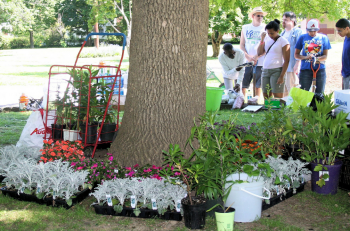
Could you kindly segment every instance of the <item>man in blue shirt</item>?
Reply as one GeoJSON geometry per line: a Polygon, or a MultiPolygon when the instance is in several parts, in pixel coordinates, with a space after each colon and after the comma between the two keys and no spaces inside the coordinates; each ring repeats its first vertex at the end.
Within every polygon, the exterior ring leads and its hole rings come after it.
{"type": "Polygon", "coordinates": [[[301,67],[299,77],[299,81],[302,89],[308,91],[312,85],[313,77],[313,71],[310,69],[312,64],[315,71],[319,68],[316,75],[316,88],[315,93],[323,93],[325,88],[326,80],[325,60],[327,59],[328,51],[331,47],[329,40],[327,36],[322,34],[318,34],[317,32],[320,28],[319,25],[319,21],[316,19],[310,19],[307,24],[307,34],[302,34],[298,40],[295,46],[295,58],[301,60],[301,67]],[[316,63],[314,66],[314,60],[314,56],[316,59],[316,63]],[[302,51],[302,54],[299,52],[302,51]]]}
{"type": "Polygon", "coordinates": [[[291,89],[292,88],[297,86],[299,81],[298,82],[297,75],[299,74],[300,66],[300,60],[297,60],[294,56],[295,50],[295,46],[299,38],[302,33],[302,31],[300,28],[296,27],[296,16],[294,12],[285,12],[283,15],[282,20],[282,24],[284,29],[285,29],[281,34],[281,36],[285,37],[288,41],[290,45],[290,58],[286,76],[285,83],[284,95],[282,96],[288,96],[291,89]]]}
{"type": "Polygon", "coordinates": [[[336,24],[336,28],[338,33],[341,37],[345,37],[344,41],[342,57],[342,68],[341,73],[343,77],[342,80],[342,89],[350,89],[350,38],[350,23],[347,19],[343,18],[339,20],[338,20],[336,24]]]}

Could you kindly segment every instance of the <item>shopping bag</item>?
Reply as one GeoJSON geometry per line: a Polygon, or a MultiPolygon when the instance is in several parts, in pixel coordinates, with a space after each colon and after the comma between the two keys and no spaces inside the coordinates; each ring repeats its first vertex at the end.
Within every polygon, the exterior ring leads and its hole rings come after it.
{"type": "Polygon", "coordinates": [[[48,133],[47,136],[48,138],[50,135],[50,131],[44,127],[43,116],[41,112],[39,111],[33,111],[29,117],[20,137],[20,138],[16,145],[18,147],[23,147],[21,146],[30,147],[37,147],[42,148],[43,146],[43,140],[46,132],[48,133]]]}
{"type": "Polygon", "coordinates": [[[315,93],[304,90],[303,90],[299,88],[292,88],[289,94],[290,97],[289,98],[291,103],[287,106],[291,107],[296,112],[299,108],[301,106],[306,107],[307,105],[308,107],[311,102],[314,96],[314,94],[315,93]]]}

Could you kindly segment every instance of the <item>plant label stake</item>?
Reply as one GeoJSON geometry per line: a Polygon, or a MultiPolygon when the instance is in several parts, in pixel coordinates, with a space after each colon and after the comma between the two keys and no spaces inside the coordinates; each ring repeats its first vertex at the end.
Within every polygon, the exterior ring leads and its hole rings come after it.
{"type": "Polygon", "coordinates": [[[39,194],[41,191],[41,185],[39,184],[37,184],[36,194],[39,194]]]}
{"type": "Polygon", "coordinates": [[[118,174],[118,169],[114,169],[114,173],[118,174]]]}
{"type": "Polygon", "coordinates": [[[176,203],[176,211],[179,212],[180,212],[181,206],[181,202],[179,199],[176,203]]]}
{"type": "Polygon", "coordinates": [[[21,187],[20,192],[21,193],[25,192],[24,191],[24,187],[21,187]]]}
{"type": "MultiPolygon", "coordinates": [[[[323,178],[323,175],[327,174],[329,176],[329,172],[330,171],[319,171],[319,178],[323,178]]],[[[329,178],[330,177],[326,178],[325,177],[324,181],[329,181],[329,178]]]]}
{"type": "Polygon", "coordinates": [[[110,194],[106,194],[106,197],[108,206],[113,206],[113,201],[112,203],[111,195],[110,194]]]}
{"type": "Polygon", "coordinates": [[[53,200],[57,199],[56,198],[56,193],[57,192],[53,191],[53,200]]]}
{"type": "Polygon", "coordinates": [[[130,197],[131,201],[131,206],[132,208],[136,208],[136,199],[135,195],[133,195],[130,197]]]}
{"type": "Polygon", "coordinates": [[[156,201],[155,199],[151,199],[152,204],[152,208],[153,210],[157,210],[157,206],[156,201]]]}

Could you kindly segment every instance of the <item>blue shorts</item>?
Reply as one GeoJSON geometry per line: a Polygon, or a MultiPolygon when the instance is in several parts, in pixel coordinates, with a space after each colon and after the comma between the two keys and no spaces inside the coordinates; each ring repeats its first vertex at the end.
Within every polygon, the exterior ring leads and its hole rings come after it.
{"type": "MultiPolygon", "coordinates": [[[[246,67],[245,70],[244,77],[242,83],[242,88],[249,88],[250,84],[253,79],[253,68],[251,65],[250,67],[246,67]]],[[[257,66],[256,69],[256,75],[255,73],[256,81],[256,88],[261,88],[261,80],[262,66],[257,66]]]]}

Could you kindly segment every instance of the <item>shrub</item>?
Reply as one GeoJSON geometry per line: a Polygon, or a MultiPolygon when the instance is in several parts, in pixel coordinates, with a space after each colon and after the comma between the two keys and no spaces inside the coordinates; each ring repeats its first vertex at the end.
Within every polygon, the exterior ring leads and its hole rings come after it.
{"type": "Polygon", "coordinates": [[[91,58],[104,57],[119,56],[120,54],[119,50],[118,52],[119,45],[113,45],[109,44],[101,43],[99,49],[93,48],[95,49],[91,50],[84,51],[80,54],[80,58],[91,58]]]}
{"type": "Polygon", "coordinates": [[[11,47],[10,48],[10,43],[12,39],[12,37],[5,35],[4,35],[0,33],[0,49],[10,49],[11,47]]]}
{"type": "Polygon", "coordinates": [[[30,47],[30,43],[29,38],[25,37],[17,37],[13,38],[10,42],[10,45],[11,49],[22,48],[26,48],[30,47]]]}

